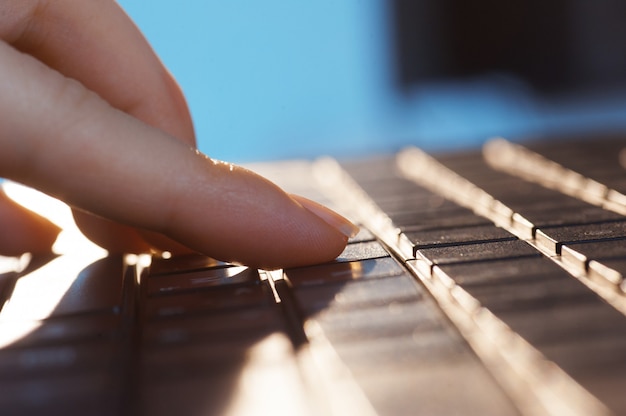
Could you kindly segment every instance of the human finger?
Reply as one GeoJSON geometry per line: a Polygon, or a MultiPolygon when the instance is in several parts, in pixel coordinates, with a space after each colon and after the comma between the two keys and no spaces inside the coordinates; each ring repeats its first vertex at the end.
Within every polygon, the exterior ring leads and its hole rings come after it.
{"type": "Polygon", "coordinates": [[[0,138],[0,174],[53,195],[80,209],[128,225],[161,233],[192,249],[225,261],[232,261],[258,267],[272,268],[308,264],[330,260],[340,253],[354,228],[348,221],[329,211],[320,212],[318,207],[303,200],[297,201],[266,180],[242,168],[210,159],[187,144],[113,107],[80,84],[50,69],[30,56],[21,53],[6,44],[0,44],[0,122],[5,133],[0,138]]]}
{"type": "MultiPolygon", "coordinates": [[[[0,3],[0,39],[4,40],[22,52],[29,54],[68,77],[75,79],[99,95],[113,106],[190,144],[195,144],[192,122],[183,96],[175,81],[156,56],[142,35],[115,1],[67,0],[8,0],[0,3]]],[[[135,229],[84,213],[75,212],[75,219],[85,234],[98,244],[114,251],[138,252],[147,250],[156,245],[161,249],[176,250],[177,246],[163,237],[144,233],[135,229]]]]}

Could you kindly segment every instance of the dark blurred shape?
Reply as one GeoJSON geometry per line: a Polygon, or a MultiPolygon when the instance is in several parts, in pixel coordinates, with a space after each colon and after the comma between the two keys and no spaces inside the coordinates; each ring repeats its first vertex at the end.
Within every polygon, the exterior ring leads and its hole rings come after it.
{"type": "Polygon", "coordinates": [[[527,82],[541,92],[554,93],[584,89],[605,89],[626,84],[626,3],[616,0],[604,0],[592,2],[584,0],[555,0],[547,2],[536,0],[505,2],[494,0],[390,0],[395,44],[397,81],[401,89],[407,90],[416,85],[426,82],[502,73],[515,76],[527,82]]]}

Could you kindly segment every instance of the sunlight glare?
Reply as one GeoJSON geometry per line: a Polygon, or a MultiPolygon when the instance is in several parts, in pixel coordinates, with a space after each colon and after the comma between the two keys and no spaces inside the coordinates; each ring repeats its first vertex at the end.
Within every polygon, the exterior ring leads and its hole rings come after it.
{"type": "Polygon", "coordinates": [[[75,223],[69,206],[61,201],[36,190],[14,182],[6,180],[0,184],[7,196],[19,204],[43,217],[44,217],[62,229],[62,230],[53,246],[53,252],[56,254],[63,254],[79,250],[83,253],[106,253],[106,251],[86,238],[78,228],[75,223]]]}
{"type": "Polygon", "coordinates": [[[302,403],[306,403],[303,386],[296,381],[301,380],[290,341],[283,333],[272,333],[256,342],[246,353],[246,359],[234,390],[234,395],[229,407],[224,412],[224,416],[237,415],[252,415],[259,414],[258,410],[272,408],[275,415],[288,415],[303,414],[306,409],[299,408],[302,403]],[[273,400],[277,391],[281,392],[283,399],[279,401],[273,400]]]}

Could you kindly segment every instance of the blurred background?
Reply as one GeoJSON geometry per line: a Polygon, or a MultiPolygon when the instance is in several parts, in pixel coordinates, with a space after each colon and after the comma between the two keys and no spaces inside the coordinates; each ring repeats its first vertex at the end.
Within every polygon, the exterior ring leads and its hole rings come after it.
{"type": "Polygon", "coordinates": [[[555,0],[548,2],[533,0],[509,2],[490,0],[338,0],[293,1],[197,0],[118,0],[144,33],[165,64],[177,78],[189,102],[201,150],[213,157],[238,162],[323,156],[360,156],[379,151],[391,152],[412,143],[428,150],[475,146],[494,135],[515,139],[547,135],[626,129],[626,5],[617,0],[555,0]]]}

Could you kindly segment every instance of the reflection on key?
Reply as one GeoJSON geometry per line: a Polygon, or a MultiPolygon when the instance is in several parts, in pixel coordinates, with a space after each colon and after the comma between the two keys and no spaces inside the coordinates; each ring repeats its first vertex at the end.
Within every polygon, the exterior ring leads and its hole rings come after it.
{"type": "Polygon", "coordinates": [[[395,276],[405,273],[397,261],[390,257],[383,257],[359,261],[345,262],[309,267],[291,269],[285,270],[285,275],[294,287],[338,283],[359,279],[372,279],[389,276],[395,276]]]}
{"type": "Polygon", "coordinates": [[[190,291],[220,286],[224,285],[253,283],[259,281],[259,276],[257,270],[239,266],[213,268],[199,271],[162,275],[152,276],[146,280],[147,292],[149,296],[168,294],[179,292],[190,291]]]}

